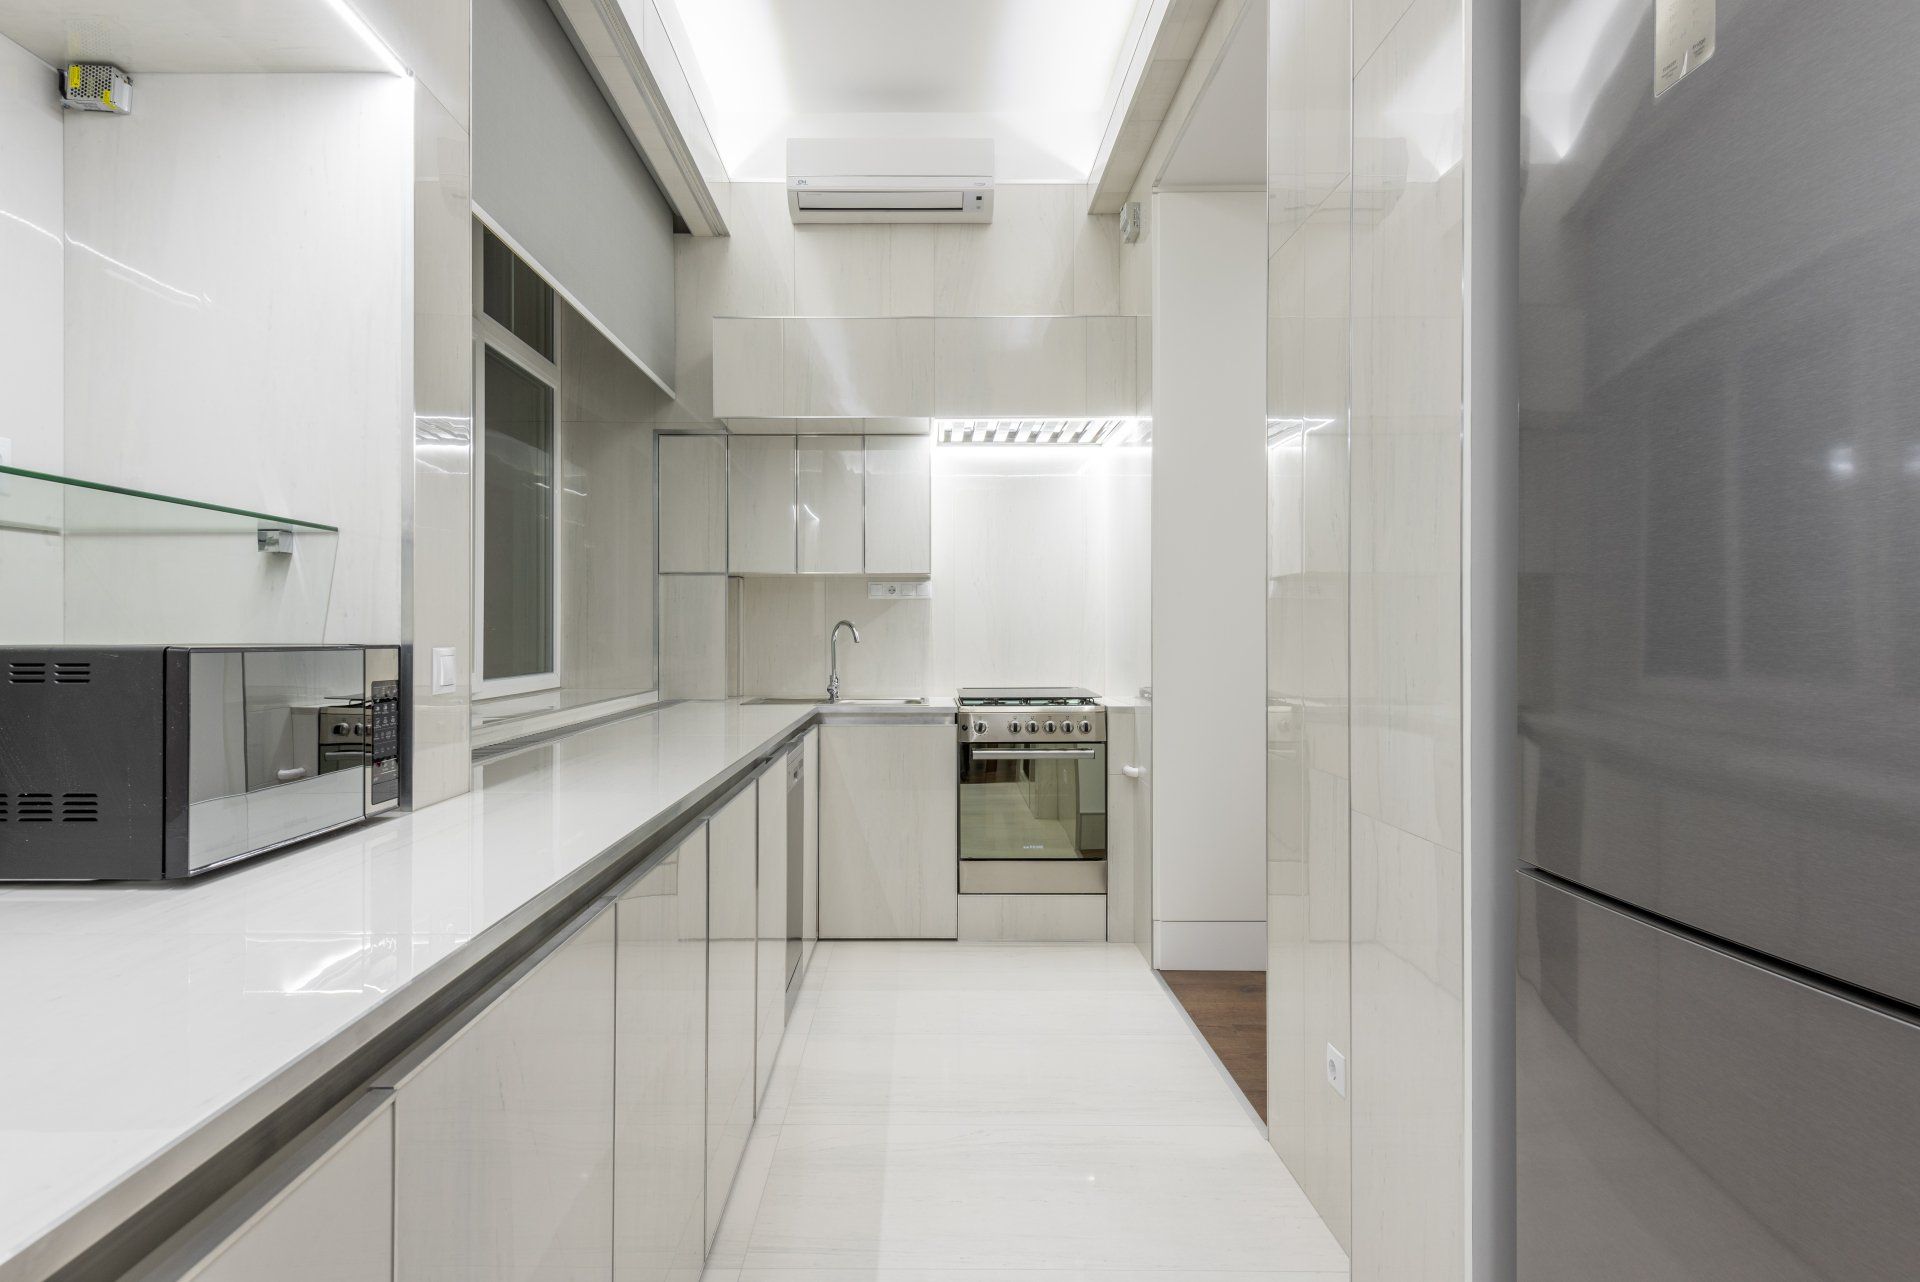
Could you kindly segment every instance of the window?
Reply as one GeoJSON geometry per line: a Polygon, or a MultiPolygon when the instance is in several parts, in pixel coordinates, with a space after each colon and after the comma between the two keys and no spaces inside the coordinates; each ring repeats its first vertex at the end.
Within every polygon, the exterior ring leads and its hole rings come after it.
{"type": "Polygon", "coordinates": [[[556,412],[557,370],[553,360],[555,301],[553,289],[491,231],[479,230],[479,305],[476,316],[479,382],[475,492],[476,551],[475,580],[477,686],[482,697],[546,689],[558,685],[559,432],[556,412]]]}

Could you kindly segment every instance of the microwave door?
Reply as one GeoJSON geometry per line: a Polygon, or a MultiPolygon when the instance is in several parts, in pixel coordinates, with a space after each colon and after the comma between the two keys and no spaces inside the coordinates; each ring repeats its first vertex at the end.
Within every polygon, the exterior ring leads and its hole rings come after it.
{"type": "Polygon", "coordinates": [[[188,870],[196,871],[358,819],[364,812],[364,753],[349,768],[337,758],[325,760],[317,727],[352,718],[363,687],[363,655],[356,649],[197,651],[191,656],[190,691],[188,870]]]}

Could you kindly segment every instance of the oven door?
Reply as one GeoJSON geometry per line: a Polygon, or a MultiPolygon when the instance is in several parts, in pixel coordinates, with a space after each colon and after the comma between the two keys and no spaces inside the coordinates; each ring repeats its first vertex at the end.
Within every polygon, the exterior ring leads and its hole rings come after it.
{"type": "Polygon", "coordinates": [[[1104,743],[1061,745],[963,745],[959,789],[960,892],[965,893],[1103,893],[1106,888],[1106,749],[1104,743]]]}

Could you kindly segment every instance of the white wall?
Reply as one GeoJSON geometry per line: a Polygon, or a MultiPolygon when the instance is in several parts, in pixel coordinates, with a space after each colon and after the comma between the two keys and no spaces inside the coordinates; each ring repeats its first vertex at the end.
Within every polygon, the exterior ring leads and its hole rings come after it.
{"type": "MultiPolygon", "coordinates": [[[[51,69],[11,42],[0,38],[0,407],[0,436],[9,440],[11,463],[27,469],[59,473],[62,469],[63,384],[61,374],[61,338],[63,247],[61,109],[56,105],[51,69]]],[[[62,611],[59,538],[21,530],[0,530],[0,592],[8,603],[0,640],[33,643],[60,639],[62,611]]],[[[0,495],[0,515],[27,497],[25,482],[0,495]]]]}
{"type": "MultiPolygon", "coordinates": [[[[326,641],[389,641],[400,637],[401,494],[412,416],[410,324],[413,85],[389,75],[148,75],[140,77],[139,111],[126,117],[73,112],[65,122],[65,466],[75,476],[334,524],[341,530],[323,629],[326,641]]],[[[261,554],[248,550],[241,562],[209,571],[197,600],[162,591],[122,598],[118,615],[147,639],[232,640],[259,602],[261,554]]],[[[144,581],[129,567],[97,590],[133,593],[144,581]]],[[[268,630],[245,639],[312,640],[268,630]]]]}
{"type": "Polygon", "coordinates": [[[1153,814],[1155,959],[1161,969],[1264,969],[1266,960],[1265,743],[1265,218],[1262,192],[1163,193],[1155,198],[1152,533],[1153,814]]]}

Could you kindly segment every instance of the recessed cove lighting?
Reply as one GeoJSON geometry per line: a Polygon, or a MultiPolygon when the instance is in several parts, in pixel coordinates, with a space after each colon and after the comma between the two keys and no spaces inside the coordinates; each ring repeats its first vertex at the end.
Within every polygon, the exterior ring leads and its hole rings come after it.
{"type": "Polygon", "coordinates": [[[410,74],[407,68],[392,49],[352,6],[347,0],[325,0],[339,18],[376,57],[390,74],[403,77],[410,74]]]}
{"type": "Polygon", "coordinates": [[[1098,446],[1109,444],[1137,444],[1147,439],[1149,420],[1132,417],[1100,417],[1096,418],[986,418],[938,419],[934,421],[936,440],[943,445],[1098,446]]]}

